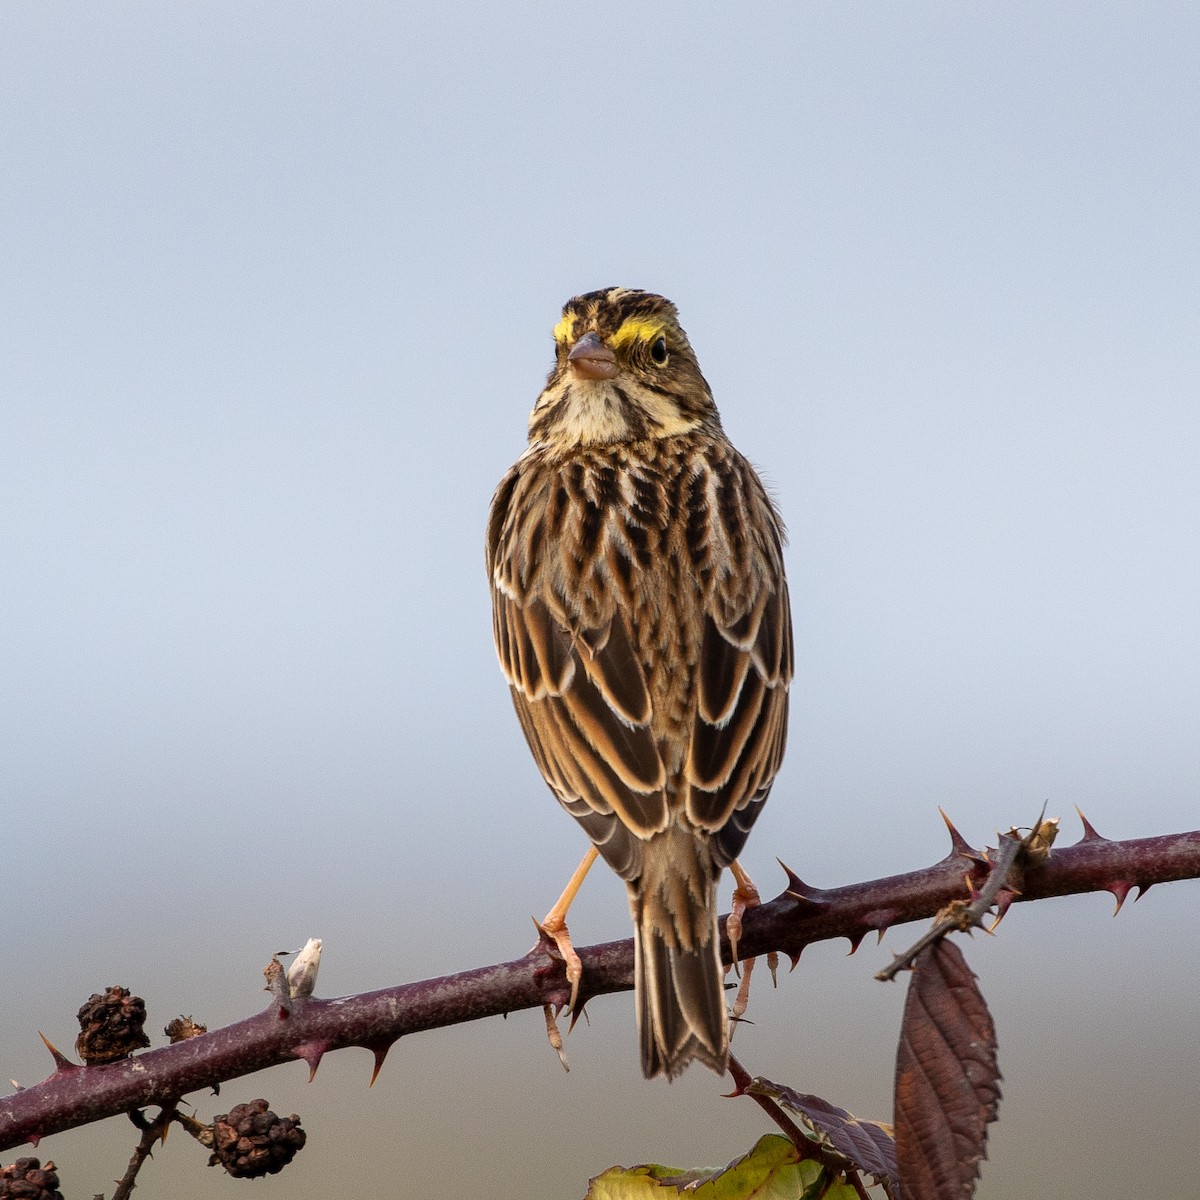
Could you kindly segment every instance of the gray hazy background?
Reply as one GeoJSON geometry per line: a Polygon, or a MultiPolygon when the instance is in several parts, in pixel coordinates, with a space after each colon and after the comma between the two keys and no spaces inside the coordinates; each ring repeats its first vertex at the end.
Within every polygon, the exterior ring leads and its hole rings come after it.
{"type": "MultiPolygon", "coordinates": [[[[322,995],[346,994],[520,955],[585,845],[536,775],[494,660],[481,545],[486,508],[552,360],[550,329],[571,294],[613,283],[659,290],[676,301],[734,441],[765,472],[786,515],[798,658],[789,757],[744,859],[769,896],[783,885],[775,855],[821,886],[926,866],[946,852],[938,804],[974,842],[1035,817],[1044,799],[1074,841],[1076,803],[1112,838],[1195,828],[1200,807],[1200,251],[1200,17],[1194,4],[481,5],[9,2],[0,9],[0,646],[2,855],[0,1072],[29,1084],[49,1067],[35,1030],[70,1048],[82,999],[117,981],[146,996],[154,1033],[180,1011],[217,1026],[258,1010],[268,954],[323,936],[322,995]]],[[[260,1094],[303,1117],[310,1141],[296,1168],[253,1189],[264,1198],[337,1192],[573,1198],[612,1163],[723,1164],[769,1130],[758,1110],[698,1067],[673,1087],[639,1078],[630,997],[600,999],[570,1039],[564,1075],[531,1013],[402,1041],[372,1091],[365,1051],[332,1055],[311,1087],[300,1063],[194,1098],[203,1117],[260,1094]]],[[[966,946],[998,1021],[1006,1093],[979,1196],[1098,1200],[1194,1191],[1200,886],[1157,888],[1114,922],[1108,895],[1014,908],[998,935],[966,946]]],[[[870,977],[918,929],[909,926],[847,959],[845,943],[815,946],[772,993],[763,974],[736,1048],[754,1070],[885,1120],[903,991],[870,977]]],[[[45,1141],[74,1197],[111,1187],[133,1144],[127,1120],[45,1141]]],[[[182,1134],[143,1173],[150,1197],[242,1196],[182,1134]]],[[[580,943],[628,935],[623,887],[597,870],[572,915],[580,943]]]]}

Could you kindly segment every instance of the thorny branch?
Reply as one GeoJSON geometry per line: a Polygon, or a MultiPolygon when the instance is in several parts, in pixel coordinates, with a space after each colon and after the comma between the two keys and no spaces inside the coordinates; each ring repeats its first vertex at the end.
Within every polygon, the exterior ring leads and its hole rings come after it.
{"type": "Polygon", "coordinates": [[[973,900],[954,900],[940,913],[934,925],[903,953],[895,957],[890,965],[875,973],[874,979],[883,982],[892,981],[898,973],[911,967],[924,949],[953,930],[969,930],[981,926],[984,915],[990,910],[1001,890],[1012,887],[1011,876],[1025,844],[1010,833],[1001,837],[997,852],[988,855],[989,877],[973,900]]]}
{"type": "MultiPolygon", "coordinates": [[[[325,1052],[353,1045],[372,1050],[377,1072],[392,1044],[403,1035],[545,1005],[565,1006],[569,995],[562,962],[541,943],[520,959],[446,976],[337,999],[298,998],[221,1029],[107,1065],[82,1067],[61,1060],[47,1080],[0,1099],[0,1151],[133,1109],[173,1104],[185,1095],[286,1061],[305,1060],[314,1074],[325,1052]]],[[[978,885],[987,873],[987,863],[951,828],[952,848],[945,860],[922,870],[828,890],[809,887],[788,870],[788,887],[776,898],[746,912],[738,957],[782,951],[797,961],[805,945],[844,936],[855,948],[867,933],[931,916],[978,885]]],[[[1122,903],[1129,891],[1168,881],[1200,877],[1200,831],[1118,842],[1099,837],[1088,823],[1080,843],[1052,851],[1044,864],[1025,871],[1019,902],[1107,889],[1122,903]]],[[[633,987],[633,941],[623,940],[580,949],[584,970],[580,1000],[633,987]]]]}

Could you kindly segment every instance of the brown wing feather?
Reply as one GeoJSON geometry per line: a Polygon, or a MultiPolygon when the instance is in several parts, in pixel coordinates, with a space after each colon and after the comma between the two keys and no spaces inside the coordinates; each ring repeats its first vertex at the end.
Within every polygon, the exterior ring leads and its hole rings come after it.
{"type": "Polygon", "coordinates": [[[608,624],[598,645],[585,636],[581,638],[589,651],[583,656],[583,664],[591,680],[603,695],[605,701],[621,720],[633,726],[648,726],[652,718],[651,702],[645,678],[628,633],[626,616],[617,612],[608,624]]]}
{"type": "MultiPolygon", "coordinates": [[[[739,578],[745,589],[715,591],[708,603],[699,653],[699,696],[685,771],[688,781],[687,814],[695,824],[714,833],[718,855],[726,864],[738,854],[781,764],[786,735],[788,688],[793,671],[790,607],[778,540],[768,540],[749,551],[749,562],[739,578]]],[[[772,515],[766,495],[743,474],[750,503],[758,502],[760,516],[772,515]]],[[[711,520],[736,523],[741,514],[728,505],[722,514],[709,514],[711,520]]],[[[721,529],[726,544],[737,544],[737,528],[721,529]]]]}
{"type": "Polygon", "coordinates": [[[639,838],[613,813],[604,814],[596,812],[583,800],[572,801],[562,801],[563,807],[575,818],[598,849],[608,865],[623,879],[630,881],[641,877],[643,869],[643,848],[645,843],[639,838]]]}
{"type": "MultiPolygon", "coordinates": [[[[561,693],[567,686],[575,665],[572,659],[570,635],[552,616],[541,600],[531,599],[523,607],[523,612],[512,622],[523,630],[532,645],[540,675],[545,679],[547,690],[555,694],[561,693]]],[[[540,693],[527,686],[523,689],[532,698],[540,698],[540,693]]]]}
{"type": "Polygon", "coordinates": [[[729,720],[739,697],[750,663],[750,656],[717,629],[710,614],[704,617],[704,632],[699,664],[698,691],[699,715],[703,723],[718,726],[729,720]]]}
{"type": "Polygon", "coordinates": [[[626,787],[637,793],[659,793],[666,784],[665,773],[655,740],[649,726],[627,724],[608,703],[604,695],[585,671],[577,670],[572,680],[557,699],[570,720],[572,731],[603,757],[626,787]]]}
{"type": "Polygon", "coordinates": [[[648,689],[622,614],[613,613],[602,627],[571,630],[539,594],[528,595],[521,603],[499,585],[493,587],[494,627],[498,655],[513,692],[514,704],[539,769],[559,798],[579,818],[579,801],[599,819],[582,822],[615,868],[629,870],[641,857],[611,826],[620,822],[641,839],[667,826],[666,771],[650,726],[652,713],[648,689]]]}
{"type": "MultiPolygon", "coordinates": [[[[713,793],[723,785],[738,766],[749,741],[762,723],[762,709],[767,689],[758,671],[747,671],[742,685],[734,698],[735,702],[729,717],[721,723],[711,723],[699,712],[694,725],[686,770],[690,784],[704,792],[713,793]]],[[[698,823],[712,826],[714,818],[693,810],[692,816],[698,823]]],[[[726,814],[720,814],[719,825],[726,814]]]]}

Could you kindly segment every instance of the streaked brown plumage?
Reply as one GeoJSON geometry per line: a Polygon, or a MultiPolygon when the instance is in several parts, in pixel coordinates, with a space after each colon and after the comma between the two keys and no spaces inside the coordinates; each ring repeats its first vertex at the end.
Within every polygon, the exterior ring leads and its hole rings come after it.
{"type": "Polygon", "coordinates": [[[717,929],[716,884],[722,869],[738,855],[776,775],[785,747],[788,687],[793,669],[790,611],[782,558],[783,526],[753,467],[731,446],[672,303],[651,293],[615,288],[572,298],[555,330],[557,359],[530,418],[529,445],[495,492],[488,523],[487,554],[497,649],[526,738],[545,779],[627,886],[635,925],[637,1005],[643,1072],[675,1076],[694,1058],[723,1073],[729,1044],[717,929]]]}

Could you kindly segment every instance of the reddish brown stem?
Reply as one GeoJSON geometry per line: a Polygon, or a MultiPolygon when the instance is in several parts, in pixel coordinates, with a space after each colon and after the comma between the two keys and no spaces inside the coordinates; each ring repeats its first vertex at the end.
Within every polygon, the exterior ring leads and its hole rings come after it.
{"type": "Polygon", "coordinates": [[[729,1073],[733,1078],[739,1094],[748,1094],[783,1132],[793,1144],[801,1159],[811,1159],[829,1171],[851,1177],[857,1175],[841,1157],[828,1152],[815,1141],[807,1136],[770,1097],[745,1090],[754,1082],[749,1073],[734,1055],[730,1054],[728,1064],[729,1073]]]}

